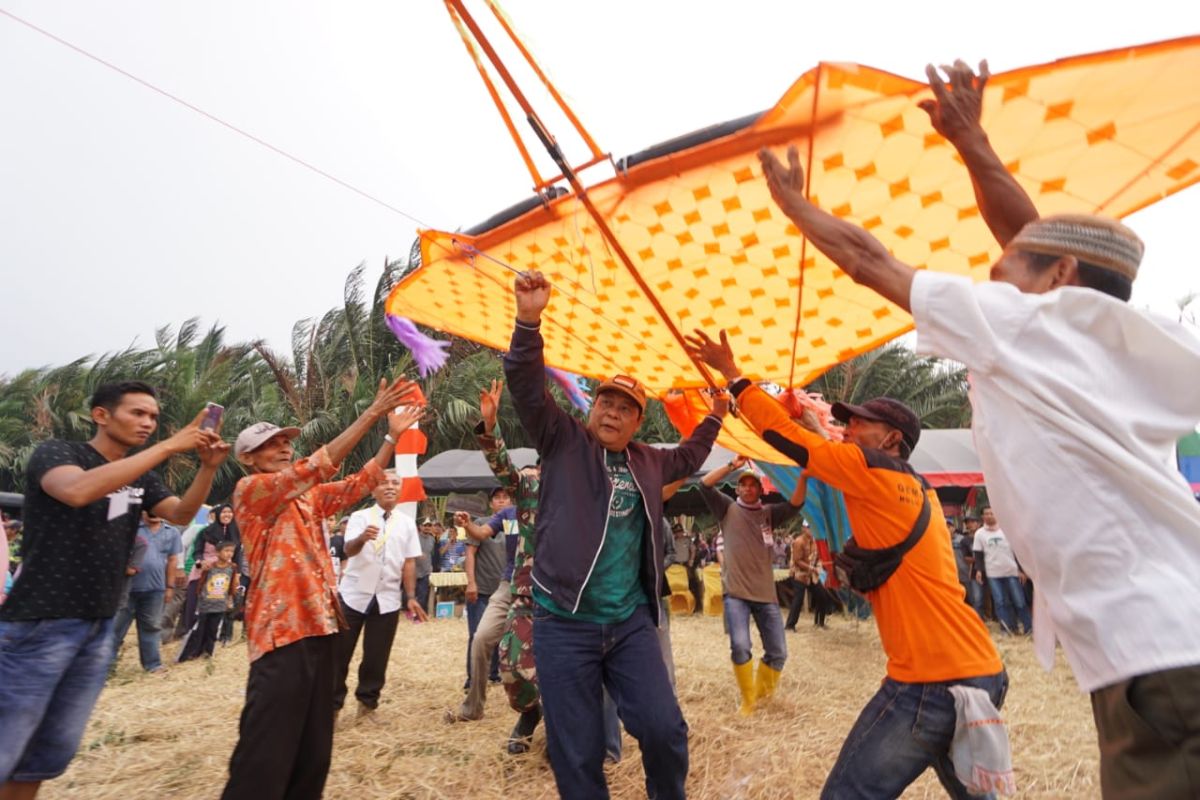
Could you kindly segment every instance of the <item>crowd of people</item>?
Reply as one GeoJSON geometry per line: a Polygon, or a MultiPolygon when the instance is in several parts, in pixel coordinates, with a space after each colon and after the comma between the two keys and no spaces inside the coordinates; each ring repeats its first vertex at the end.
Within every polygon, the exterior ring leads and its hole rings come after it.
{"type": "Polygon", "coordinates": [[[936,130],[954,145],[973,181],[981,213],[1004,249],[987,283],[915,269],[896,260],[868,232],[815,206],[807,195],[798,153],[760,155],[771,196],[804,236],[858,282],[914,315],[920,350],[961,361],[971,372],[975,438],[993,504],[958,530],[948,524],[935,491],[908,463],[923,427],[911,407],[885,396],[831,409],[844,428],[840,442],[742,375],[727,332],[694,332],[687,352],[722,378],[708,416],[674,449],[650,447],[633,438],[644,420],[648,393],[637,379],[620,373],[598,384],[585,421],[561,409],[547,391],[541,325],[553,288],[536,270],[514,280],[516,319],[504,366],[506,388],[540,461],[517,470],[495,425],[501,385],[482,390],[477,440],[500,484],[484,518],[414,519],[396,511],[401,481],[390,471],[396,440],[424,414],[415,383],[384,378],[372,403],[345,431],[307,456],[295,457],[296,428],[259,421],[228,442],[201,416],[153,445],[159,407],[153,387],[133,380],[98,387],[90,403],[95,432],[89,442],[47,441],[33,451],[27,474],[19,573],[0,608],[0,798],[31,797],[70,763],[125,632],[136,621],[141,667],[158,674],[164,604],[188,637],[180,659],[209,655],[241,616],[251,668],[223,798],[317,798],[323,793],[337,725],[374,723],[398,620],[426,618],[433,567],[467,572],[466,697],[445,721],[465,725],[483,716],[487,685],[498,675],[516,717],[507,750],[525,753],[540,724],[558,792],[565,798],[606,798],[605,759],[620,758],[620,725],[638,741],[649,798],[683,798],[689,771],[689,727],[675,690],[665,572],[682,564],[700,606],[698,569],[717,559],[737,713],[749,716],[776,691],[787,659],[787,638],[807,596],[818,626],[835,607],[829,572],[870,603],[887,661],[886,676],[849,732],[821,791],[824,798],[894,798],[930,767],[952,798],[1012,790],[1012,766],[1001,718],[1010,679],[984,617],[993,613],[1006,634],[1030,634],[1043,660],[1060,644],[1082,690],[1090,693],[1099,737],[1101,789],[1106,797],[1200,797],[1200,509],[1167,457],[1175,440],[1200,420],[1200,346],[1189,334],[1126,305],[1144,248],[1134,233],[1113,220],[1079,215],[1042,218],[991,148],[978,120],[986,75],[959,63],[929,75],[935,98],[923,104],[936,130]],[[703,476],[700,491],[720,530],[710,543],[668,522],[663,505],[703,465],[731,404],[770,446],[804,473],[791,497],[764,504],[762,480],[740,458],[703,476]],[[780,534],[803,510],[809,476],[841,490],[854,537],[823,564],[810,531],[780,534]],[[176,527],[191,524],[230,452],[245,471],[230,500],[188,544],[176,527]],[[200,469],[179,496],[153,470],[183,453],[196,453],[200,469]],[[387,431],[375,456],[353,475],[334,480],[349,452],[381,423],[387,431]],[[342,719],[351,661],[362,639],[354,719],[342,719]],[[793,597],[784,621],[773,573],[788,570],[793,597]],[[752,618],[764,649],[756,663],[749,631],[752,618]],[[330,538],[326,520],[346,515],[344,531],[330,538]],[[732,479],[733,498],[717,488],[732,479]]]}

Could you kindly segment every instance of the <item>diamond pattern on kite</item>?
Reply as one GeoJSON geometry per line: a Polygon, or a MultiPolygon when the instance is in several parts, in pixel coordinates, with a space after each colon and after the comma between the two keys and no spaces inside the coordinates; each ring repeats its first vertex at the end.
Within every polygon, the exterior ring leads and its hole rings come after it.
{"type": "MultiPolygon", "coordinates": [[[[856,284],[802,239],[770,198],[755,153],[760,146],[798,145],[811,199],[835,214],[868,230],[901,260],[913,266],[985,279],[999,251],[979,213],[969,177],[950,144],[935,133],[917,102],[931,95],[926,85],[856,64],[825,64],[805,74],[756,122],[731,134],[633,164],[587,192],[669,319],[684,334],[695,327],[739,329],[733,343],[747,377],[801,387],[832,366],[911,330],[910,316],[856,284]]],[[[547,201],[479,235],[421,231],[422,265],[404,278],[388,299],[387,312],[503,350],[507,348],[515,311],[511,290],[513,270],[542,269],[555,286],[543,323],[548,365],[597,378],[626,371],[659,396],[671,389],[697,389],[706,383],[651,302],[576,198],[569,194],[547,201]]],[[[1200,74],[1200,36],[1034,66],[993,76],[985,92],[983,123],[998,154],[1044,214],[1071,211],[1125,216],[1200,180],[1200,97],[1162,75],[1200,74]]],[[[760,440],[730,422],[720,441],[743,452],[765,458],[760,440]]],[[[687,408],[699,414],[707,401],[689,390],[687,408]]]]}

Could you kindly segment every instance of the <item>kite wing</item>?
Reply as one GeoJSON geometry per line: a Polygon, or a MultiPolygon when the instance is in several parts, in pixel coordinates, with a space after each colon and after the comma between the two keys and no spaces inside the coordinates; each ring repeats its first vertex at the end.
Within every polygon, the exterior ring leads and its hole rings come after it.
{"type": "MultiPolygon", "coordinates": [[[[821,207],[872,232],[901,260],[917,267],[984,278],[1000,250],[980,217],[968,175],[950,144],[935,133],[917,102],[932,95],[925,84],[855,64],[823,64],[803,75],[769,111],[673,140],[618,162],[615,176],[587,189],[587,197],[632,261],[625,265],[575,192],[545,193],[466,232],[420,231],[421,265],[399,282],[386,303],[389,313],[502,350],[507,349],[515,313],[511,290],[513,271],[541,269],[555,287],[542,327],[547,365],[599,379],[620,371],[640,379],[654,394],[685,388],[689,413],[704,414],[708,400],[697,392],[706,380],[678,341],[678,331],[728,329],[745,376],[787,387],[803,386],[826,370],[912,329],[909,315],[853,281],[807,243],[772,202],[755,155],[758,147],[797,144],[809,176],[809,194],[821,207]]],[[[1042,212],[1094,212],[1121,218],[1194,183],[1200,178],[1200,95],[1177,78],[1200,73],[1200,36],[1064,59],[994,75],[985,89],[983,122],[994,147],[1042,212]]],[[[753,432],[731,419],[720,442],[761,461],[779,459],[753,432]]]]}

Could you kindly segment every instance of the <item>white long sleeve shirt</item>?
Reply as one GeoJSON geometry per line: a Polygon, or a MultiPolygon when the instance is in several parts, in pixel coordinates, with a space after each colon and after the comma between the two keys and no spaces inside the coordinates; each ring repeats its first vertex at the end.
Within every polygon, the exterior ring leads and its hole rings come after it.
{"type": "Polygon", "coordinates": [[[922,271],[914,277],[910,300],[918,334],[918,351],[958,360],[969,368],[974,437],[993,506],[1024,569],[1035,583],[1034,638],[1037,656],[1049,670],[1057,637],[1082,690],[1091,691],[1140,674],[1200,663],[1200,508],[1174,462],[1175,443],[1200,421],[1200,341],[1181,324],[1149,315],[1093,290],[1070,286],[1040,295],[1023,293],[1005,283],[973,284],[965,277],[922,271]]]}

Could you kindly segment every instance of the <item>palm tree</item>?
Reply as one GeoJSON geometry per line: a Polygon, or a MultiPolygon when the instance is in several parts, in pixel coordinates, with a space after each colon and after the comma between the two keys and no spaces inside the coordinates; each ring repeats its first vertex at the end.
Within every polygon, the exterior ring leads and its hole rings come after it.
{"type": "Polygon", "coordinates": [[[844,402],[858,404],[875,397],[885,396],[900,400],[912,408],[926,428],[951,428],[970,427],[971,412],[967,392],[966,370],[960,366],[934,358],[918,356],[902,343],[892,342],[832,368],[807,387],[808,392],[819,392],[827,402],[844,402]]]}

